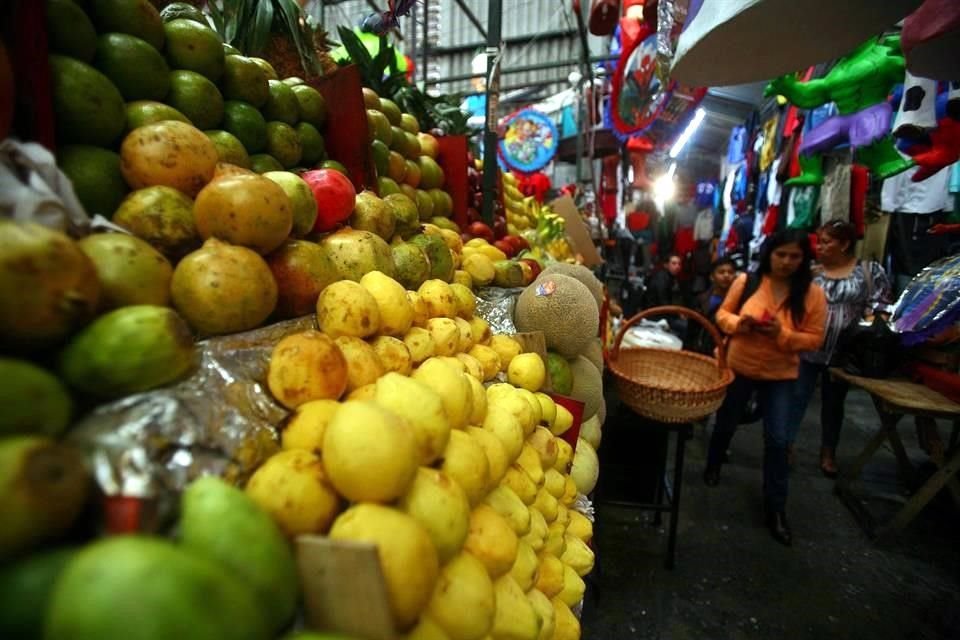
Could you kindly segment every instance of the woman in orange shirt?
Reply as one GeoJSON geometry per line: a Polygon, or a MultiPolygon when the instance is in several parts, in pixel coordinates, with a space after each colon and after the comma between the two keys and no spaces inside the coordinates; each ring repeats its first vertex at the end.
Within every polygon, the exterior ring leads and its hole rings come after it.
{"type": "Polygon", "coordinates": [[[728,447],[752,394],[756,392],[759,396],[764,428],[763,490],[767,525],[776,541],[788,546],[792,543],[792,535],[785,513],[788,485],[787,445],[793,441],[798,424],[791,416],[801,352],[816,351],[823,341],[826,315],[826,301],[822,290],[812,283],[811,265],[813,256],[807,234],[796,230],[777,232],[765,244],[761,254],[759,273],[751,276],[742,275],[735,281],[717,313],[717,321],[721,329],[731,337],[728,344],[728,362],[736,376],[718,413],[710,443],[704,481],[709,487],[718,485],[723,455],[728,447]]]}

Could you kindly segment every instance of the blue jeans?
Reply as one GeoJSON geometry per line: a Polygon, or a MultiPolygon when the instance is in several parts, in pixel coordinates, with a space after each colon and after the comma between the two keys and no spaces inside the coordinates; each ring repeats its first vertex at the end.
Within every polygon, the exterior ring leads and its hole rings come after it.
{"type": "Polygon", "coordinates": [[[795,389],[794,411],[792,419],[797,425],[801,423],[815,391],[818,378],[821,384],[821,411],[820,420],[822,428],[821,447],[836,450],[845,413],[845,403],[849,388],[848,383],[831,377],[827,365],[816,364],[801,360],[798,379],[795,389]]]}
{"type": "Polygon", "coordinates": [[[793,418],[792,406],[795,401],[795,380],[769,381],[757,380],[738,375],[727,391],[726,399],[718,412],[708,451],[707,467],[717,468],[721,467],[723,455],[729,446],[754,391],[758,394],[764,431],[763,490],[766,510],[775,512],[784,510],[788,492],[788,474],[787,447],[794,440],[798,424],[793,418]]]}

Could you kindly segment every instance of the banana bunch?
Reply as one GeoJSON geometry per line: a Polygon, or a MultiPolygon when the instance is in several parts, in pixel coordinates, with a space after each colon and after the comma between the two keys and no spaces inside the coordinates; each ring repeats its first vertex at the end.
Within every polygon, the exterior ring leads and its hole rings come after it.
{"type": "Polygon", "coordinates": [[[536,227],[537,233],[539,240],[538,244],[545,246],[559,238],[563,238],[565,234],[565,220],[559,215],[553,211],[549,205],[544,205],[539,211],[536,227]]]}
{"type": "Polygon", "coordinates": [[[556,260],[559,261],[566,261],[574,258],[572,249],[566,237],[559,237],[550,241],[545,248],[548,254],[556,260]]]}
{"type": "Polygon", "coordinates": [[[536,225],[536,213],[539,204],[534,197],[525,197],[517,186],[518,182],[516,176],[509,172],[502,172],[502,188],[506,212],[507,230],[510,235],[519,235],[519,231],[531,228],[536,225]]]}

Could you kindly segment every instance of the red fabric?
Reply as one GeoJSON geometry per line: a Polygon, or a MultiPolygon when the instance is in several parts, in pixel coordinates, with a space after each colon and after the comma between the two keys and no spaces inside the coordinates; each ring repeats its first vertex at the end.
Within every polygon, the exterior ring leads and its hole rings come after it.
{"type": "Polygon", "coordinates": [[[869,171],[865,166],[854,164],[851,169],[851,198],[850,221],[856,228],[857,235],[862,238],[865,233],[865,212],[867,192],[869,187],[869,171]]]}
{"type": "Polygon", "coordinates": [[[445,188],[452,198],[453,204],[452,218],[457,225],[463,227],[468,224],[467,211],[469,201],[468,184],[468,153],[469,147],[467,138],[463,135],[447,135],[437,137],[438,147],[437,163],[443,168],[445,179],[445,188]]]}
{"type": "Polygon", "coordinates": [[[931,389],[940,393],[955,402],[960,402],[960,375],[939,369],[929,365],[918,363],[907,363],[902,369],[916,382],[923,384],[931,389]]]}
{"type": "Polygon", "coordinates": [[[737,231],[735,225],[730,228],[726,241],[725,248],[725,252],[728,253],[734,252],[737,248],[739,244],[739,240],[737,231]]]}
{"type": "Polygon", "coordinates": [[[929,40],[940,37],[951,31],[960,29],[960,4],[953,0],[926,0],[919,8],[904,20],[901,43],[902,49],[907,57],[914,48],[929,40]]]}
{"type": "Polygon", "coordinates": [[[617,195],[614,191],[613,193],[602,191],[600,195],[600,200],[601,208],[605,221],[608,226],[612,225],[617,216],[618,211],[618,200],[617,195]]]}
{"type": "Polygon", "coordinates": [[[548,176],[541,172],[537,172],[532,174],[521,176],[519,182],[519,189],[525,196],[533,196],[538,202],[543,203],[547,192],[552,188],[552,184],[548,176]]]}
{"type": "Polygon", "coordinates": [[[629,138],[626,144],[628,150],[632,152],[644,152],[642,153],[653,151],[655,145],[650,139],[644,136],[634,136],[629,138]]]}
{"type": "Polygon", "coordinates": [[[768,208],[761,232],[764,236],[768,236],[776,232],[779,219],[779,205],[770,205],[768,208]]]}
{"type": "Polygon", "coordinates": [[[19,2],[13,19],[15,25],[10,56],[14,72],[16,91],[16,126],[22,128],[18,132],[22,137],[36,141],[50,150],[55,152],[55,123],[53,107],[51,75],[48,60],[48,46],[46,26],[46,2],[19,2]]]}
{"type": "Polygon", "coordinates": [[[931,144],[913,145],[907,152],[920,168],[911,179],[916,183],[925,180],[936,173],[960,159],[960,122],[947,117],[940,120],[937,128],[930,133],[931,144]]]}
{"type": "Polygon", "coordinates": [[[649,228],[651,217],[649,212],[637,211],[627,215],[626,220],[626,224],[629,231],[642,231],[649,228]]]}
{"type": "Polygon", "coordinates": [[[685,226],[677,229],[675,233],[674,242],[674,252],[681,256],[686,256],[693,253],[696,248],[696,242],[694,238],[694,230],[692,226],[685,226]]]}

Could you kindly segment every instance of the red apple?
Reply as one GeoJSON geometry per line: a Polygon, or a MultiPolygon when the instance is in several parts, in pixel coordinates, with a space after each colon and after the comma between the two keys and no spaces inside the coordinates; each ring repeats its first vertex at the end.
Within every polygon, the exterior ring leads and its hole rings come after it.
{"type": "Polygon", "coordinates": [[[504,239],[501,239],[494,242],[492,245],[499,249],[509,258],[513,257],[515,255],[515,251],[513,245],[504,239]]]}
{"type": "Polygon", "coordinates": [[[488,225],[481,221],[477,221],[470,224],[467,228],[467,233],[471,234],[472,236],[482,238],[492,243],[494,240],[494,233],[488,225]]]}

